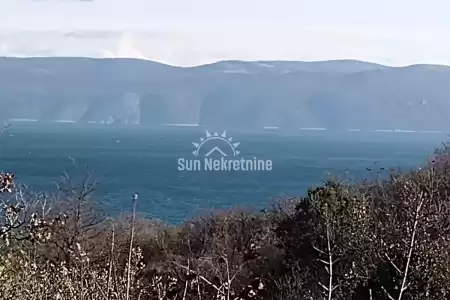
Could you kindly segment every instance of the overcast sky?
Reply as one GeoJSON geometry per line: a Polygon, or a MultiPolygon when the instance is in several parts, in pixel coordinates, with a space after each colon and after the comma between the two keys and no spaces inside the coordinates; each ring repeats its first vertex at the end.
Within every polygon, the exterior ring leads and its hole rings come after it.
{"type": "Polygon", "coordinates": [[[0,0],[0,56],[53,56],[131,57],[150,59],[177,65],[193,65],[228,59],[257,60],[304,60],[359,59],[391,65],[406,65],[418,63],[434,63],[450,65],[450,0],[442,0],[233,0],[94,0],[90,1],[60,0],[0,0]]]}

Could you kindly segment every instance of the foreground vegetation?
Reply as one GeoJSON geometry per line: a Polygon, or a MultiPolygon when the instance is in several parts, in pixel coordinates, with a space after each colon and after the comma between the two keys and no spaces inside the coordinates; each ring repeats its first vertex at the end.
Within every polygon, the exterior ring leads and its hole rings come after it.
{"type": "Polygon", "coordinates": [[[85,300],[174,299],[192,300],[267,299],[299,300],[308,299],[450,299],[450,167],[447,163],[447,150],[439,152],[440,159],[417,170],[401,174],[388,174],[382,178],[354,183],[331,180],[318,187],[309,189],[307,197],[281,200],[269,210],[256,213],[241,211],[219,212],[193,220],[176,227],[136,216],[135,212],[113,220],[98,214],[92,196],[95,185],[88,177],[75,183],[65,176],[57,192],[51,196],[31,193],[17,185],[13,174],[0,173],[0,299],[81,299],[85,300]]]}

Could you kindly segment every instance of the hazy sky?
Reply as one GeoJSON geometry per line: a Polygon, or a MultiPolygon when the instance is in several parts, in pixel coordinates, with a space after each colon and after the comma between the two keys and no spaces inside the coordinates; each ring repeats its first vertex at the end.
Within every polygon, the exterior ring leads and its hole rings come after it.
{"type": "Polygon", "coordinates": [[[90,1],[60,0],[0,0],[0,56],[46,56],[51,55],[107,57],[133,57],[151,59],[178,65],[192,65],[227,59],[260,60],[299,60],[360,59],[392,65],[403,65],[419,63],[437,63],[450,65],[450,0],[444,0],[269,0],[96,0],[90,1]]]}

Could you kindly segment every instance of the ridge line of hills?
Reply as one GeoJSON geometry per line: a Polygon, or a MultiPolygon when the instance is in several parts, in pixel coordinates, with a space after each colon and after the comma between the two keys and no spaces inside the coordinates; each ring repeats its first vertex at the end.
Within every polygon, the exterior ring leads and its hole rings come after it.
{"type": "Polygon", "coordinates": [[[64,60],[68,59],[81,60],[104,61],[112,61],[116,60],[129,61],[138,61],[151,64],[158,64],[173,68],[184,69],[192,69],[217,65],[228,63],[232,63],[255,64],[259,63],[263,64],[278,63],[286,63],[284,64],[292,63],[311,64],[344,63],[365,64],[389,69],[398,69],[416,67],[439,67],[450,68],[450,65],[423,63],[419,63],[401,66],[390,66],[386,64],[378,63],[355,59],[341,59],[319,60],[308,61],[294,60],[220,60],[213,62],[200,64],[192,66],[179,66],[155,60],[150,60],[138,58],[123,58],[119,57],[115,58],[109,58],[74,56],[56,56],[52,57],[48,56],[29,56],[25,57],[19,56],[0,56],[0,59],[21,60],[56,60],[60,59],[64,60]]]}

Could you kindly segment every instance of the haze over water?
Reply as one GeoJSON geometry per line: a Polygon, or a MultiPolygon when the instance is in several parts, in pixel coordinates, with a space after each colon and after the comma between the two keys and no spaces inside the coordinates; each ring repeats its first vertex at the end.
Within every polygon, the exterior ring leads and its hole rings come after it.
{"type": "MultiPolygon", "coordinates": [[[[298,132],[287,135],[276,131],[265,131],[250,133],[227,131],[228,137],[232,137],[234,142],[239,142],[240,157],[251,159],[255,157],[274,162],[271,172],[213,171],[181,172],[177,170],[177,158],[193,159],[193,143],[205,136],[205,128],[157,128],[62,124],[43,125],[16,124],[8,129],[0,139],[0,170],[16,173],[20,183],[36,191],[53,191],[60,175],[66,171],[75,177],[89,170],[94,171],[93,177],[99,182],[95,195],[100,201],[106,213],[114,215],[130,209],[133,192],[139,194],[138,209],[143,214],[173,223],[177,223],[210,210],[237,207],[260,209],[268,206],[271,201],[281,196],[303,196],[311,185],[319,184],[331,173],[353,179],[361,179],[375,174],[381,168],[399,168],[406,169],[419,166],[446,137],[442,134],[337,132],[298,132]]],[[[225,128],[216,129],[220,134],[225,128]]]]}

